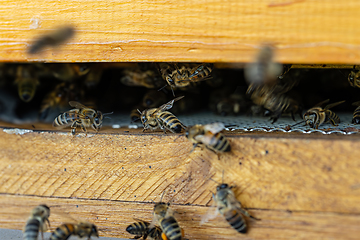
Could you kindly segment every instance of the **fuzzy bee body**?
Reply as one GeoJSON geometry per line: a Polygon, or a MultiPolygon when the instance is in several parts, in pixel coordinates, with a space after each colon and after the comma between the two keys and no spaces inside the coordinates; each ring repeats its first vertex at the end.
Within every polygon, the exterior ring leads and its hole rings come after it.
{"type": "Polygon", "coordinates": [[[162,237],[163,239],[174,240],[182,240],[184,234],[177,221],[174,217],[172,213],[172,211],[169,207],[169,205],[163,202],[158,202],[154,207],[154,218],[155,222],[159,225],[163,233],[162,232],[162,237]]]}
{"type": "Polygon", "coordinates": [[[359,69],[356,68],[356,66],[354,66],[353,69],[348,76],[348,81],[351,86],[355,88],[360,88],[360,73],[359,69]]]}
{"type": "Polygon", "coordinates": [[[77,224],[67,223],[63,224],[56,229],[50,236],[50,240],[67,240],[71,235],[78,236],[81,238],[86,237],[89,239],[93,236],[99,237],[98,232],[96,225],[93,224],[88,222],[80,222],[77,224]]]}
{"type": "Polygon", "coordinates": [[[39,84],[39,81],[36,73],[35,70],[32,65],[19,65],[16,70],[16,75],[15,84],[16,84],[18,88],[18,92],[19,96],[22,101],[27,102],[31,101],[35,95],[36,89],[39,84]]]}
{"type": "Polygon", "coordinates": [[[357,107],[354,111],[352,121],[353,124],[360,124],[360,101],[354,103],[351,105],[357,106],[357,107]]]}
{"type": "Polygon", "coordinates": [[[241,204],[236,198],[234,193],[231,188],[228,184],[222,184],[217,187],[216,192],[213,196],[214,201],[216,204],[218,212],[220,213],[233,228],[240,233],[247,233],[248,229],[248,226],[244,217],[245,216],[258,220],[250,215],[246,210],[242,208],[241,204]]]}
{"type": "Polygon", "coordinates": [[[69,104],[76,108],[63,113],[56,117],[53,123],[53,127],[64,127],[71,126],[72,130],[72,134],[75,134],[76,128],[79,126],[85,133],[87,127],[92,127],[96,132],[100,129],[103,119],[103,115],[100,111],[96,111],[83,105],[79,103],[74,101],[70,101],[69,104]]]}
{"type": "Polygon", "coordinates": [[[337,123],[340,123],[340,118],[335,113],[330,110],[329,109],[338,105],[346,101],[335,102],[337,103],[328,104],[325,108],[323,108],[319,107],[330,100],[328,99],[318,104],[314,107],[305,112],[305,113],[303,117],[305,121],[305,124],[308,125],[312,128],[318,129],[319,126],[324,123],[329,122],[334,126],[337,126],[337,123]]]}
{"type": "Polygon", "coordinates": [[[140,221],[133,223],[126,228],[127,229],[125,230],[131,234],[136,235],[135,238],[138,238],[143,237],[143,239],[147,239],[145,238],[149,237],[149,239],[158,240],[162,240],[161,236],[162,232],[161,228],[160,228],[157,226],[155,226],[151,228],[149,228],[150,224],[149,222],[143,221],[140,221]]]}
{"type": "Polygon", "coordinates": [[[32,210],[30,217],[26,223],[25,227],[24,228],[24,232],[23,236],[24,240],[37,240],[39,231],[42,233],[47,229],[45,221],[49,224],[49,220],[48,219],[50,215],[50,210],[48,206],[44,205],[39,205],[32,210]]]}
{"type": "Polygon", "coordinates": [[[141,112],[141,120],[144,127],[144,131],[147,129],[155,130],[158,129],[162,129],[166,134],[166,130],[171,131],[169,132],[177,133],[181,132],[181,130],[186,128],[179,120],[177,117],[170,112],[165,110],[170,109],[175,101],[179,100],[184,97],[183,96],[175,99],[163,105],[158,108],[155,108],[147,109],[141,112]]]}
{"type": "Polygon", "coordinates": [[[186,135],[187,138],[194,144],[194,148],[199,144],[204,144],[206,147],[215,152],[227,152],[231,151],[231,147],[228,140],[227,139],[224,135],[220,133],[225,127],[222,123],[212,123],[214,124],[201,125],[197,125],[193,126],[187,130],[186,135]]]}

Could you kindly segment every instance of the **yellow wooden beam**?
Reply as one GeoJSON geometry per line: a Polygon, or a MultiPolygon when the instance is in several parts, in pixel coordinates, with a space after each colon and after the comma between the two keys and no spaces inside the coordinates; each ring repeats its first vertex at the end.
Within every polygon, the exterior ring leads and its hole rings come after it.
{"type": "Polygon", "coordinates": [[[139,61],[186,61],[209,62],[247,62],[252,60],[255,53],[263,43],[272,43],[278,50],[276,60],[286,63],[324,63],[351,64],[360,63],[360,34],[358,12],[360,2],[356,0],[343,1],[337,0],[330,1],[262,0],[253,1],[241,0],[224,1],[218,0],[211,1],[203,0],[196,1],[186,0],[181,1],[111,0],[98,1],[92,0],[46,1],[36,0],[30,1],[20,0],[18,1],[3,1],[0,7],[1,14],[0,19],[0,61],[52,61],[73,62],[105,61],[114,62],[139,61]],[[27,48],[33,39],[58,26],[72,24],[76,29],[75,37],[67,44],[55,49],[49,48],[40,54],[32,56],[26,54],[27,48]]]}

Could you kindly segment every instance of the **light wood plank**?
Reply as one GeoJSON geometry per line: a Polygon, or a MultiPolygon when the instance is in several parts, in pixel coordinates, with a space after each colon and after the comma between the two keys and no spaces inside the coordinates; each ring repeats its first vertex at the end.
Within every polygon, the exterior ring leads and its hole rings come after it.
{"type": "MultiPolygon", "coordinates": [[[[255,216],[261,218],[261,221],[250,221],[249,233],[245,235],[241,235],[231,228],[225,220],[220,216],[204,224],[200,224],[201,218],[208,213],[209,207],[196,206],[190,205],[171,205],[176,212],[176,217],[180,225],[185,230],[185,236],[190,239],[242,239],[347,239],[358,239],[360,232],[359,224],[360,218],[359,214],[347,214],[312,212],[295,212],[275,210],[248,209],[255,216]]],[[[2,228],[22,229],[32,208],[40,204],[47,204],[51,209],[50,222],[51,220],[51,231],[64,222],[69,222],[69,218],[84,219],[93,222],[99,227],[101,236],[130,238],[134,236],[127,233],[124,229],[137,218],[150,221],[152,218],[152,211],[154,204],[150,203],[137,202],[108,201],[54,198],[24,196],[0,195],[0,224],[2,228]]]]}
{"type": "Polygon", "coordinates": [[[327,1],[313,0],[307,1],[285,0],[259,0],[255,1],[239,0],[222,1],[218,0],[179,1],[115,0],[96,1],[92,0],[46,1],[36,0],[30,1],[21,0],[17,1],[2,1],[0,7],[0,25],[0,61],[54,61],[73,62],[104,61],[115,62],[138,61],[186,61],[209,62],[250,62],[261,43],[272,43],[279,49],[277,59],[282,62],[291,63],[360,63],[359,38],[360,34],[358,12],[360,2],[356,0],[343,1],[337,0],[327,1]],[[72,24],[77,28],[76,36],[68,44],[57,49],[48,49],[39,55],[29,56],[25,53],[27,46],[35,37],[64,24],[72,24]]]}
{"type": "Polygon", "coordinates": [[[208,150],[199,148],[191,153],[192,145],[186,138],[171,134],[153,133],[143,133],[139,130],[124,134],[123,128],[110,134],[94,134],[71,136],[69,132],[45,132],[41,131],[17,135],[0,131],[0,193],[35,195],[39,196],[129,201],[143,201],[158,200],[160,195],[165,191],[165,200],[180,204],[207,205],[211,200],[211,191],[215,191],[216,184],[208,178],[221,182],[222,171],[226,172],[223,181],[236,186],[235,190],[237,197],[246,207],[268,209],[354,213],[360,213],[360,183],[359,138],[325,138],[283,137],[278,134],[267,137],[263,135],[250,135],[228,134],[233,151],[219,156],[208,150]]]}

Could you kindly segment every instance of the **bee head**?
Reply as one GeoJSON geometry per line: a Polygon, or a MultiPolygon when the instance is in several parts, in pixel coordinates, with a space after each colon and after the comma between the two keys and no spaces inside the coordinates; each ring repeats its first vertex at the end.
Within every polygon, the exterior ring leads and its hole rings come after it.
{"type": "Polygon", "coordinates": [[[94,237],[99,237],[98,230],[95,224],[92,224],[91,235],[96,236],[94,237]]]}
{"type": "Polygon", "coordinates": [[[165,216],[167,212],[169,204],[168,206],[168,204],[163,202],[158,202],[160,203],[155,204],[154,209],[154,214],[158,215],[162,217],[166,217],[165,216]]]}
{"type": "Polygon", "coordinates": [[[358,70],[354,70],[349,74],[348,79],[349,84],[353,87],[360,87],[360,71],[358,70]]]}
{"type": "Polygon", "coordinates": [[[40,205],[36,207],[32,210],[32,215],[35,216],[41,216],[41,218],[45,219],[49,218],[50,214],[50,208],[48,206],[44,205],[40,205]]]}
{"type": "Polygon", "coordinates": [[[174,81],[169,74],[166,78],[166,80],[170,86],[174,86],[175,85],[174,81]]]}
{"type": "Polygon", "coordinates": [[[356,117],[352,119],[352,123],[355,124],[360,124],[360,117],[356,117]]]}
{"type": "Polygon", "coordinates": [[[229,188],[229,185],[227,184],[223,184],[225,183],[222,184],[218,186],[217,186],[216,190],[219,191],[223,189],[225,189],[229,188]]]}
{"type": "Polygon", "coordinates": [[[102,125],[103,116],[102,112],[99,111],[98,110],[94,116],[94,124],[98,127],[100,127],[101,123],[102,125]]]}

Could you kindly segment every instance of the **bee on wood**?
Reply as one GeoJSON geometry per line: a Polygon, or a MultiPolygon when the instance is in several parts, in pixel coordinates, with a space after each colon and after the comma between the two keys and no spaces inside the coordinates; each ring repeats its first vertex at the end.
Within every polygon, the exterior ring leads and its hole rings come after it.
{"type": "Polygon", "coordinates": [[[149,69],[144,71],[138,68],[133,68],[135,69],[126,69],[122,72],[124,76],[120,79],[121,83],[127,86],[145,87],[148,88],[158,88],[162,86],[162,81],[157,72],[153,70],[149,69]]]}
{"type": "Polygon", "coordinates": [[[348,81],[351,86],[355,88],[355,87],[360,88],[360,72],[358,68],[357,70],[355,65],[353,68],[353,69],[348,76],[348,81]]]}
{"type": "Polygon", "coordinates": [[[149,228],[150,227],[150,223],[145,221],[140,220],[137,222],[133,223],[126,228],[126,231],[131,234],[136,235],[134,238],[137,239],[141,237],[143,237],[143,240],[147,239],[148,236],[150,240],[163,240],[162,236],[161,238],[162,232],[162,231],[160,227],[156,226],[149,228]]]}
{"type": "Polygon", "coordinates": [[[50,239],[51,240],[64,240],[68,239],[71,235],[81,237],[79,238],[88,237],[88,240],[90,240],[92,236],[99,237],[98,230],[95,224],[90,223],[85,221],[83,221],[76,224],[68,223],[66,223],[61,225],[51,234],[50,239]]]}
{"type": "Polygon", "coordinates": [[[33,42],[30,46],[28,50],[29,55],[30,54],[35,54],[37,53],[46,47],[51,46],[53,47],[61,44],[65,42],[71,38],[73,36],[75,32],[74,28],[69,26],[64,26],[66,27],[61,27],[47,34],[40,37],[33,42]]]}
{"type": "Polygon", "coordinates": [[[81,127],[82,131],[86,133],[86,128],[91,126],[96,132],[98,132],[102,124],[104,114],[100,111],[96,111],[83,105],[80,103],[73,101],[69,101],[69,105],[75,108],[69,111],[63,113],[56,117],[53,123],[53,127],[61,127],[61,128],[70,126],[72,129],[72,134],[75,135],[76,127],[81,127]]]}
{"type": "Polygon", "coordinates": [[[50,214],[50,209],[48,206],[44,205],[40,205],[36,207],[31,211],[31,214],[24,228],[24,232],[23,236],[24,240],[37,240],[39,231],[41,231],[42,237],[43,240],[43,234],[47,229],[46,223],[50,226],[49,218],[50,214]]]}
{"type": "Polygon", "coordinates": [[[216,192],[217,193],[213,194],[213,199],[216,205],[218,213],[220,213],[233,228],[240,233],[247,233],[248,229],[248,226],[244,217],[245,216],[257,220],[261,220],[252,216],[242,207],[241,203],[237,200],[233,191],[231,189],[234,187],[231,187],[227,184],[222,183],[216,187],[216,192]]]}
{"type": "Polygon", "coordinates": [[[172,100],[165,104],[164,104],[157,108],[153,108],[147,109],[141,112],[137,111],[141,114],[140,118],[144,127],[143,132],[147,129],[155,130],[158,129],[162,129],[166,134],[166,130],[167,130],[173,133],[180,133],[182,129],[186,129],[186,126],[185,126],[181,123],[177,117],[167,110],[171,109],[173,105],[173,103],[183,98],[185,96],[181,96],[172,100]]]}
{"type": "Polygon", "coordinates": [[[223,152],[227,152],[231,151],[231,147],[228,140],[227,139],[224,135],[220,133],[225,127],[223,123],[215,123],[203,125],[196,125],[189,128],[186,132],[186,136],[192,143],[193,141],[193,147],[194,145],[192,152],[198,145],[199,144],[203,144],[208,148],[216,153],[223,152]]]}
{"type": "Polygon", "coordinates": [[[335,113],[330,110],[329,109],[338,105],[346,101],[335,102],[337,103],[328,104],[325,108],[321,108],[321,106],[329,101],[329,99],[326,100],[317,104],[312,108],[306,111],[303,117],[304,120],[306,125],[308,125],[312,128],[318,129],[319,126],[324,123],[330,122],[333,126],[337,126],[337,123],[340,123],[340,119],[335,113]]]}
{"type": "Polygon", "coordinates": [[[173,90],[177,88],[182,88],[187,87],[200,81],[206,80],[211,78],[210,75],[213,69],[213,64],[202,64],[195,66],[187,64],[181,64],[180,68],[177,64],[159,63],[159,70],[163,79],[164,79],[171,88],[173,90]]]}
{"type": "MultiPolygon", "coordinates": [[[[169,208],[169,204],[162,202],[158,202],[160,203],[155,204],[153,214],[154,218],[153,222],[158,224],[160,227],[162,231],[162,239],[167,240],[183,240],[184,238],[183,239],[184,234],[177,221],[173,215],[173,211],[169,208]]],[[[150,228],[152,225],[151,223],[150,228]]]]}
{"type": "Polygon", "coordinates": [[[35,70],[32,65],[18,65],[16,69],[16,73],[15,84],[17,85],[18,89],[18,93],[21,100],[25,102],[28,102],[32,100],[35,94],[37,86],[39,83],[38,77],[35,70]]]}
{"type": "Polygon", "coordinates": [[[356,106],[357,106],[357,107],[354,112],[353,114],[352,123],[355,124],[360,124],[360,101],[356,102],[355,102],[351,105],[356,106]]]}

